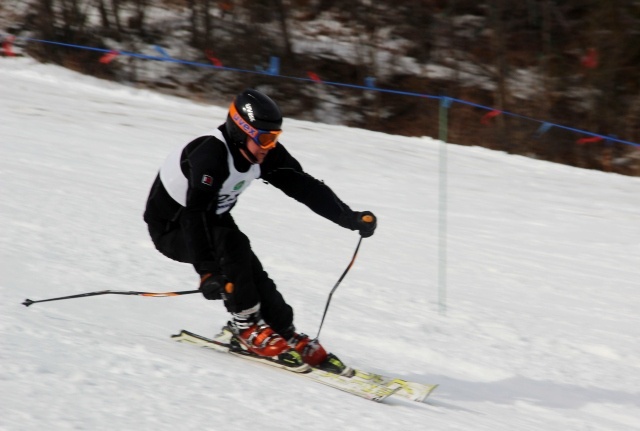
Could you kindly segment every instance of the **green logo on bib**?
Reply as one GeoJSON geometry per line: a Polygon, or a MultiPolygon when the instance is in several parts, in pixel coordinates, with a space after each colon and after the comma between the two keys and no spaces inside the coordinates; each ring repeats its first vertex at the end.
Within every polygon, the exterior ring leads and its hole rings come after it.
{"type": "Polygon", "coordinates": [[[241,181],[234,186],[234,191],[238,191],[239,190],[244,186],[245,182],[244,180],[242,181],[241,181]]]}

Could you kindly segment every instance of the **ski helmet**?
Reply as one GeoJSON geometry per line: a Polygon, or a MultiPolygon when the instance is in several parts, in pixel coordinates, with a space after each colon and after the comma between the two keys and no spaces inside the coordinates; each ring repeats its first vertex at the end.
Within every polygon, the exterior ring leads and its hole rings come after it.
{"type": "Polygon", "coordinates": [[[226,130],[230,138],[232,144],[240,148],[245,148],[247,137],[249,137],[260,146],[264,148],[272,148],[274,147],[281,132],[282,116],[280,109],[274,101],[266,95],[254,89],[247,89],[237,96],[232,103],[230,107],[226,122],[226,130]]]}

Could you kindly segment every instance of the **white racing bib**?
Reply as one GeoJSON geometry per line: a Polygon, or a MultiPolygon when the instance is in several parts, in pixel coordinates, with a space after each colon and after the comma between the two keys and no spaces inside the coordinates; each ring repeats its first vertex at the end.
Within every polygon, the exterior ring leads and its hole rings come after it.
{"type": "MultiPolygon", "coordinates": [[[[223,183],[219,192],[216,213],[222,214],[230,210],[237,201],[240,194],[249,186],[252,181],[260,176],[260,166],[253,163],[247,172],[241,172],[237,171],[234,165],[232,156],[227,144],[220,130],[216,129],[210,134],[223,142],[227,148],[227,162],[229,170],[229,175],[223,183]]],[[[189,185],[187,179],[182,172],[180,166],[180,156],[188,143],[176,149],[168,156],[160,170],[160,178],[165,188],[171,197],[182,206],[186,208],[187,198],[187,194],[189,185]]]]}

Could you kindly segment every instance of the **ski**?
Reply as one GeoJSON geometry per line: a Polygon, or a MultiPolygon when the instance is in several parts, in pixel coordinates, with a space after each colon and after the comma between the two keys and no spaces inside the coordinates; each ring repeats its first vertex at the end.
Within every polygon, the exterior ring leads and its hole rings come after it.
{"type": "Polygon", "coordinates": [[[413,401],[420,402],[424,402],[426,399],[438,386],[437,384],[426,384],[404,380],[399,378],[391,377],[355,369],[355,376],[361,379],[384,385],[384,386],[397,389],[393,396],[401,397],[413,401]]]}
{"type": "Polygon", "coordinates": [[[377,402],[381,402],[402,389],[398,386],[379,382],[372,378],[360,378],[341,376],[313,368],[310,368],[308,372],[294,372],[286,370],[286,367],[270,360],[252,355],[233,351],[226,340],[222,340],[211,339],[182,329],[179,334],[172,335],[171,338],[176,341],[202,347],[224,353],[228,353],[240,358],[249,360],[287,371],[290,374],[300,376],[322,384],[357,396],[365,399],[377,402]]]}

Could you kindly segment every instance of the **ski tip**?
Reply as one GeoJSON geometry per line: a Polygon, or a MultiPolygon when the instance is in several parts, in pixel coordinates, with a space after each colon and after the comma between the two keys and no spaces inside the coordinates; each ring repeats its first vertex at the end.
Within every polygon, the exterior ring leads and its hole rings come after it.
{"type": "Polygon", "coordinates": [[[428,397],[433,393],[433,391],[437,389],[439,385],[438,384],[434,384],[429,387],[421,396],[415,399],[415,401],[422,403],[426,402],[428,397]]]}
{"type": "Polygon", "coordinates": [[[171,338],[178,338],[184,335],[189,332],[187,331],[183,329],[184,330],[180,330],[178,334],[172,335],[171,334],[171,338]]]}
{"type": "Polygon", "coordinates": [[[21,304],[24,305],[27,307],[28,307],[34,303],[34,301],[29,299],[27,299],[21,304]]]}

